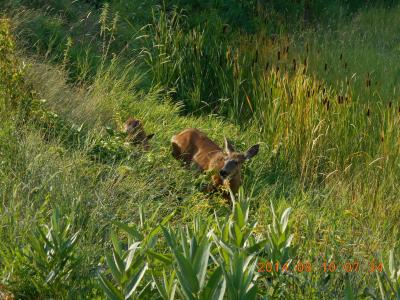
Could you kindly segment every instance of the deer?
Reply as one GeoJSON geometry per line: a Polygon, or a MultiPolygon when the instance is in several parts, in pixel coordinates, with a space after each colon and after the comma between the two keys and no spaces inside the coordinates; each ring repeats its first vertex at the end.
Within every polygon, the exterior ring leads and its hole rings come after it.
{"type": "MultiPolygon", "coordinates": [[[[224,150],[202,132],[194,128],[189,128],[173,136],[171,140],[172,148],[172,156],[176,159],[182,161],[184,165],[188,166],[194,163],[201,172],[213,172],[212,181],[207,188],[208,192],[214,191],[223,186],[230,189],[234,196],[237,192],[242,183],[241,174],[241,169],[245,161],[249,160],[259,153],[259,144],[252,145],[245,153],[236,152],[234,146],[224,137],[225,146],[224,150]]],[[[223,193],[224,197],[229,199],[229,193],[223,193]]]]}
{"type": "Polygon", "coordinates": [[[149,145],[148,141],[154,136],[154,133],[152,134],[147,135],[142,124],[139,120],[138,120],[131,117],[124,123],[123,130],[123,131],[126,135],[125,142],[129,145],[139,145],[141,144],[145,150],[149,150],[149,145]]]}

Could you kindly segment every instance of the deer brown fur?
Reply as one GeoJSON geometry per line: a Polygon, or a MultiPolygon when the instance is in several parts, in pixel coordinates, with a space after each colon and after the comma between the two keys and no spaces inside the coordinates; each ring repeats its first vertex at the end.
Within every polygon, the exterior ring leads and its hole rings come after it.
{"type": "Polygon", "coordinates": [[[225,151],[198,129],[186,129],[171,138],[172,147],[172,155],[177,159],[182,161],[187,165],[193,163],[202,171],[213,171],[212,180],[209,190],[215,189],[222,185],[229,187],[234,194],[236,194],[242,182],[241,177],[241,168],[244,162],[257,154],[259,150],[259,145],[257,144],[251,147],[244,153],[236,152],[230,142],[225,137],[225,151]]]}
{"type": "Polygon", "coordinates": [[[148,141],[155,135],[151,134],[147,135],[142,124],[139,120],[133,118],[129,118],[125,123],[123,129],[123,133],[124,131],[127,135],[125,141],[130,144],[137,145],[143,145],[144,149],[147,150],[149,149],[149,145],[148,141]]]}

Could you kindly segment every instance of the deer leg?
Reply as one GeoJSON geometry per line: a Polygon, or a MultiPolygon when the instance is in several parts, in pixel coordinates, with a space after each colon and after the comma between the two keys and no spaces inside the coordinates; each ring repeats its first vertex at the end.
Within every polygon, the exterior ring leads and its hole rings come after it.
{"type": "Polygon", "coordinates": [[[185,167],[189,168],[191,164],[191,159],[190,155],[186,153],[182,153],[181,149],[178,144],[177,144],[174,142],[172,142],[172,156],[176,159],[182,162],[185,167]]]}

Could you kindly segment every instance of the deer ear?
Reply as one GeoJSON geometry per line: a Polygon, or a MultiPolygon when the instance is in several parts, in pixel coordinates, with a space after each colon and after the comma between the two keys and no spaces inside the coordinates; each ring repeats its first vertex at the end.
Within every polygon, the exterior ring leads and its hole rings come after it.
{"type": "Polygon", "coordinates": [[[156,134],[153,133],[148,135],[147,135],[146,139],[149,140],[152,138],[154,138],[152,137],[156,134]]]}
{"type": "Polygon", "coordinates": [[[227,140],[226,137],[224,137],[225,147],[226,154],[227,152],[228,154],[235,151],[234,147],[233,146],[230,142],[230,141],[227,140]]]}
{"type": "Polygon", "coordinates": [[[259,150],[259,144],[256,144],[249,148],[245,154],[245,158],[247,159],[251,159],[253,157],[258,154],[259,150]]]}

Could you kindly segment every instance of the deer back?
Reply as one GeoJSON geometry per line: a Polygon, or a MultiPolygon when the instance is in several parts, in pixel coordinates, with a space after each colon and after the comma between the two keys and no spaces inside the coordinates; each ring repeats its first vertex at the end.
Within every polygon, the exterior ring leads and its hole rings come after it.
{"type": "Polygon", "coordinates": [[[209,170],[214,167],[220,166],[221,168],[223,165],[223,152],[221,148],[210,139],[203,133],[197,129],[190,128],[185,130],[178,134],[173,137],[171,141],[179,151],[180,156],[179,158],[184,160],[188,162],[193,161],[202,171],[209,170]]]}

